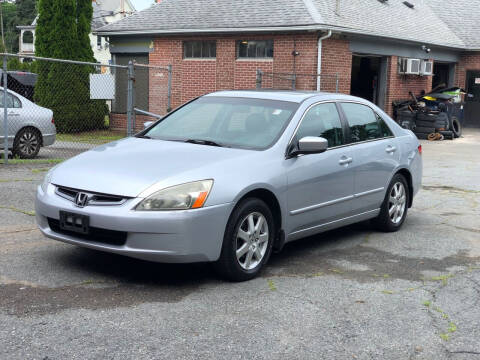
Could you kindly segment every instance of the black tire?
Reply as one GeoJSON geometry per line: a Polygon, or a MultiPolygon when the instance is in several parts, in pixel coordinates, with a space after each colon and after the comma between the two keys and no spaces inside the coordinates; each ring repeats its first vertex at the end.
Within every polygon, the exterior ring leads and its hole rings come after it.
{"type": "Polygon", "coordinates": [[[36,157],[41,147],[41,137],[40,132],[36,129],[31,127],[27,127],[20,130],[17,134],[14,140],[13,149],[12,153],[14,157],[18,156],[22,159],[32,159],[36,157]]]}
{"type": "Polygon", "coordinates": [[[390,183],[387,190],[384,201],[382,204],[380,212],[377,218],[376,217],[373,221],[374,226],[378,229],[385,232],[394,232],[399,230],[403,224],[407,215],[408,210],[408,206],[410,198],[410,194],[408,184],[404,176],[399,173],[395,174],[390,183]],[[398,219],[393,219],[389,213],[390,205],[391,204],[390,197],[393,191],[393,187],[400,183],[403,186],[405,199],[404,197],[403,202],[403,211],[400,216],[395,215],[393,216],[398,219]]]}
{"type": "Polygon", "coordinates": [[[430,133],[435,132],[435,128],[433,127],[416,127],[415,130],[415,132],[422,133],[430,133]]]}
{"type": "Polygon", "coordinates": [[[454,139],[454,135],[452,131],[440,131],[438,132],[444,136],[444,139],[452,140],[454,139]]]}
{"type": "Polygon", "coordinates": [[[463,130],[460,122],[457,117],[453,116],[451,120],[451,130],[453,133],[455,138],[457,138],[461,136],[462,134],[462,130],[463,130]]]}
{"type": "Polygon", "coordinates": [[[426,127],[430,128],[435,127],[435,121],[421,121],[417,120],[415,124],[416,124],[417,127],[426,127]]]}
{"type": "Polygon", "coordinates": [[[427,139],[429,134],[430,133],[420,133],[414,132],[415,136],[419,139],[427,139]]]}
{"type": "MultiPolygon", "coordinates": [[[[240,202],[235,208],[230,217],[226,228],[220,257],[218,261],[214,263],[214,267],[218,274],[224,278],[231,281],[244,281],[249,280],[257,276],[269,258],[271,254],[276,232],[275,225],[271,211],[267,205],[262,200],[255,198],[247,198],[240,202]],[[248,221],[248,217],[253,214],[262,214],[266,222],[268,234],[264,237],[268,239],[263,257],[261,259],[256,266],[250,269],[245,269],[246,262],[246,258],[250,254],[250,250],[245,254],[245,258],[241,257],[237,259],[237,250],[239,250],[245,245],[251,247],[255,242],[255,238],[248,240],[252,242],[245,241],[238,249],[239,241],[244,241],[238,236],[240,227],[245,224],[244,221],[248,221]]],[[[249,258],[253,261],[253,255],[249,258]]],[[[257,245],[259,250],[261,245],[257,245]]]]}

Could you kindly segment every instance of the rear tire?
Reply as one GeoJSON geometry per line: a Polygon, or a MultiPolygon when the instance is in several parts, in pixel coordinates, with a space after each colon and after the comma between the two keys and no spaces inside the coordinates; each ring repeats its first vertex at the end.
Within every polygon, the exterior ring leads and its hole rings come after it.
{"type": "Polygon", "coordinates": [[[249,280],[257,276],[269,258],[271,253],[276,232],[275,225],[272,214],[269,208],[262,200],[255,198],[247,198],[239,203],[232,213],[228,222],[225,232],[221,254],[219,260],[214,263],[215,270],[223,277],[231,281],[244,281],[249,280]]]}
{"type": "Polygon", "coordinates": [[[410,194],[408,184],[404,176],[397,173],[392,179],[388,187],[379,215],[373,221],[374,226],[378,229],[385,232],[394,232],[399,230],[403,224],[407,215],[410,194]]]}
{"type": "Polygon", "coordinates": [[[31,127],[26,127],[28,128],[21,129],[19,133],[16,135],[13,146],[12,155],[20,157],[22,159],[32,159],[36,157],[41,147],[41,136],[38,130],[31,127]]]}

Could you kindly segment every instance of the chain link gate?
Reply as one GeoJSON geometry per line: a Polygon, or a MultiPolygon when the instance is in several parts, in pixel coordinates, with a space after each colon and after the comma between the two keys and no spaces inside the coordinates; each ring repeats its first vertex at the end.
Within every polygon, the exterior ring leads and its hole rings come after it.
{"type": "Polygon", "coordinates": [[[3,63],[0,80],[1,85],[7,84],[8,92],[0,88],[0,129],[1,134],[0,149],[0,164],[7,164],[10,156],[12,162],[58,162],[100,145],[132,135],[143,128],[143,122],[158,119],[159,115],[165,115],[171,108],[171,89],[172,67],[145,65],[130,61],[127,65],[94,63],[39,57],[27,57],[2,53],[3,63]]]}
{"type": "Polygon", "coordinates": [[[340,78],[338,74],[314,74],[292,73],[285,73],[267,72],[257,69],[256,76],[256,88],[261,89],[296,90],[317,90],[327,92],[333,92],[338,93],[340,85],[340,78]]]}

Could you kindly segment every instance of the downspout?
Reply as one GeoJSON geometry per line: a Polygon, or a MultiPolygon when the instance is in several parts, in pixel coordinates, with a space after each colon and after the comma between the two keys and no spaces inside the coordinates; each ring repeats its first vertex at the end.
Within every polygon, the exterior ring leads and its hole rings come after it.
{"type": "Polygon", "coordinates": [[[322,55],[322,41],[331,37],[332,35],[332,30],[329,30],[327,34],[323,36],[318,38],[318,43],[317,48],[318,46],[318,52],[317,57],[318,55],[317,62],[317,91],[320,91],[321,79],[321,75],[322,55]]]}

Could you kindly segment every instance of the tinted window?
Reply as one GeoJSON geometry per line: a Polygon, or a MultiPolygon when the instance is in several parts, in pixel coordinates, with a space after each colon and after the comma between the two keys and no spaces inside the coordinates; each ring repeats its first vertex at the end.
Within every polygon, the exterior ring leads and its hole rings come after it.
{"type": "Polygon", "coordinates": [[[247,98],[235,98],[206,96],[189,103],[183,107],[165,117],[145,134],[153,139],[157,139],[177,141],[183,141],[190,139],[212,141],[226,146],[257,149],[263,149],[273,144],[283,131],[298,107],[298,103],[247,98]]]}
{"type": "Polygon", "coordinates": [[[242,40],[237,42],[237,58],[273,58],[273,40],[242,40]]]}
{"type": "Polygon", "coordinates": [[[393,136],[393,133],[383,119],[377,114],[376,113],[377,119],[379,124],[382,137],[389,137],[393,136]]]}
{"type": "Polygon", "coordinates": [[[328,146],[330,147],[339,146],[345,143],[340,119],[335,103],[322,103],[311,108],[305,115],[297,131],[296,138],[298,140],[306,136],[322,137],[328,140],[328,146]]]}
{"type": "Polygon", "coordinates": [[[383,137],[376,115],[371,108],[365,105],[353,103],[342,103],[341,105],[347,119],[349,125],[352,142],[358,142],[371,140],[381,138],[383,137]]]}

